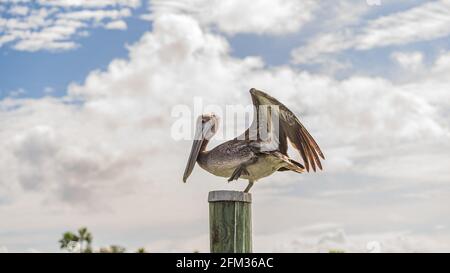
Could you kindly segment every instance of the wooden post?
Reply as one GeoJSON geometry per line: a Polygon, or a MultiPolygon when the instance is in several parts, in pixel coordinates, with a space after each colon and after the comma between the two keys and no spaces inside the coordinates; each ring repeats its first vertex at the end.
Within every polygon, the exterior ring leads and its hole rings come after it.
{"type": "Polygon", "coordinates": [[[251,194],[238,191],[211,191],[208,196],[209,208],[210,242],[210,249],[211,253],[252,253],[252,233],[251,210],[251,194]]]}

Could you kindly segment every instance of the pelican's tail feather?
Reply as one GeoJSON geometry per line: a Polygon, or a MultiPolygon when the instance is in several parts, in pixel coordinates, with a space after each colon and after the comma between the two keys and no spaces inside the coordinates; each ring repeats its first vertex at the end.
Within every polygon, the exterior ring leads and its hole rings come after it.
{"type": "Polygon", "coordinates": [[[298,173],[302,173],[305,172],[305,167],[300,163],[290,158],[282,153],[278,151],[274,151],[270,153],[283,161],[285,163],[283,167],[279,168],[278,171],[293,171],[298,173]]]}

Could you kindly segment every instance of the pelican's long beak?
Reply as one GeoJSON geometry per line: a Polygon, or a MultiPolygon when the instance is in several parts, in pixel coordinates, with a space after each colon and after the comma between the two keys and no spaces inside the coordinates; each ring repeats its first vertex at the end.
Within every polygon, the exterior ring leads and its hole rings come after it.
{"type": "Polygon", "coordinates": [[[211,129],[213,125],[212,122],[207,122],[203,124],[200,121],[197,127],[192,147],[184,174],[183,178],[183,182],[186,182],[188,177],[189,177],[192,172],[198,157],[201,148],[207,134],[211,129]]]}

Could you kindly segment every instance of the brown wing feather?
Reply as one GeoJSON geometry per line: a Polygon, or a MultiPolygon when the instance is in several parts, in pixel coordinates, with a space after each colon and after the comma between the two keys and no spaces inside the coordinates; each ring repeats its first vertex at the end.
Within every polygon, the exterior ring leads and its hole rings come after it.
{"type": "Polygon", "coordinates": [[[315,140],[294,114],[285,106],[277,100],[264,92],[252,88],[250,91],[255,109],[255,117],[251,127],[244,133],[249,136],[249,130],[256,130],[259,128],[258,123],[262,119],[259,116],[259,105],[275,105],[279,107],[280,112],[279,116],[280,118],[279,149],[283,154],[287,154],[287,139],[288,139],[301,156],[304,162],[306,170],[309,171],[309,166],[316,172],[316,166],[320,169],[322,169],[322,165],[319,156],[325,160],[323,153],[315,140]]]}
{"type": "Polygon", "coordinates": [[[288,146],[286,134],[283,130],[280,130],[279,139],[279,150],[282,154],[287,155],[288,146]]]}

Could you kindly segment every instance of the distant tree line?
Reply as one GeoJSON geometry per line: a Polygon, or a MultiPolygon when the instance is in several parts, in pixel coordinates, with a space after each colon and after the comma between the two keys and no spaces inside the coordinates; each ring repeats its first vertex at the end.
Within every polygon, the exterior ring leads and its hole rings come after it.
{"type": "MultiPolygon", "coordinates": [[[[94,251],[92,247],[93,236],[86,227],[82,227],[75,233],[71,232],[67,232],[63,233],[62,238],[59,240],[60,248],[69,252],[74,253],[95,253],[93,252],[102,253],[125,253],[127,248],[117,245],[111,245],[107,247],[101,247],[98,251],[94,251]]],[[[146,253],[145,248],[140,248],[135,251],[137,253],[146,253]]]]}

